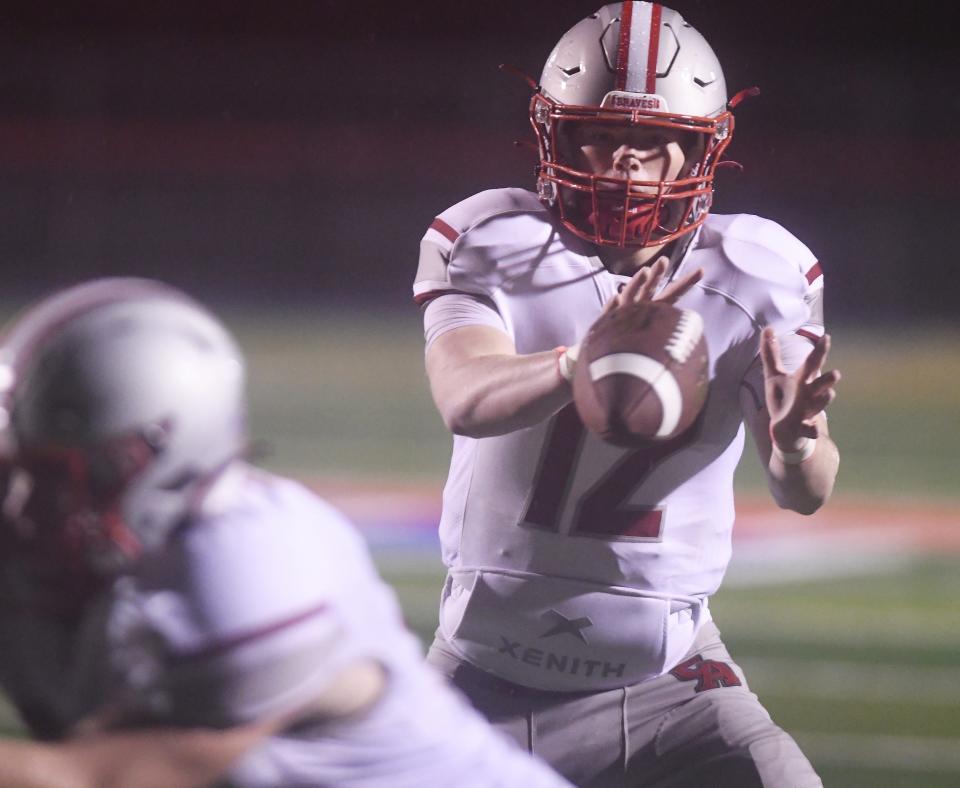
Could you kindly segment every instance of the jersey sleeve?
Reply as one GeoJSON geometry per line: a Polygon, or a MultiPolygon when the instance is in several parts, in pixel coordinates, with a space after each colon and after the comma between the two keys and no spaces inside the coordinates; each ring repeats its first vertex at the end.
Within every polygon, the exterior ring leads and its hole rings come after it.
{"type": "Polygon", "coordinates": [[[751,215],[718,216],[711,228],[720,235],[723,255],[730,265],[718,273],[723,279],[713,284],[722,290],[746,312],[759,330],[767,326],[773,327],[778,336],[797,332],[813,341],[823,334],[823,272],[814,254],[791,233],[775,222],[751,215]]]}
{"type": "Polygon", "coordinates": [[[479,193],[447,209],[432,221],[421,241],[419,262],[413,288],[414,302],[422,305],[441,295],[452,293],[464,293],[496,300],[496,293],[511,277],[510,265],[512,260],[522,253],[523,238],[549,232],[550,225],[546,210],[532,193],[519,189],[496,189],[479,193]]]}
{"type": "MultiPolygon", "coordinates": [[[[822,267],[816,257],[804,244],[775,222],[748,215],[741,215],[727,228],[723,243],[724,252],[740,271],[751,274],[747,281],[763,293],[754,300],[759,343],[759,329],[769,324],[775,329],[779,343],[783,368],[792,373],[801,365],[825,331],[823,311],[824,280],[822,267]]],[[[764,408],[764,385],[762,364],[758,352],[747,368],[741,383],[741,400],[745,414],[764,408]]]]}
{"type": "Polygon", "coordinates": [[[154,710],[166,724],[227,727],[296,708],[321,694],[338,673],[354,661],[368,655],[354,636],[342,600],[358,584],[378,581],[358,537],[336,512],[313,500],[275,511],[272,523],[262,512],[235,513],[192,530],[171,553],[161,590],[145,589],[132,600],[131,616],[140,634],[124,639],[138,655],[128,661],[128,683],[144,682],[144,687],[131,687],[153,700],[154,710]]]}
{"type": "Polygon", "coordinates": [[[465,326],[474,325],[486,326],[507,332],[507,326],[491,299],[484,296],[479,296],[462,293],[450,292],[431,299],[424,307],[424,324],[425,350],[429,348],[438,337],[451,330],[465,326]]]}

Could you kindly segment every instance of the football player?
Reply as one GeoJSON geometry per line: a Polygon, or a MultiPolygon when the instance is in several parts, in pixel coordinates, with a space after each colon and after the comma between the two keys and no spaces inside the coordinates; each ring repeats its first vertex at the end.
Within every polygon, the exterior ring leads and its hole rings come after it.
{"type": "Polygon", "coordinates": [[[714,176],[734,133],[734,108],[748,91],[729,97],[719,62],[704,38],[676,12],[654,2],[623,2],[604,6],[568,31],[550,54],[529,106],[539,148],[536,192],[506,187],[477,194],[439,214],[423,238],[413,295],[424,307],[426,366],[435,405],[455,438],[440,527],[446,573],[438,632],[428,656],[491,720],[580,786],[819,786],[820,780],[793,740],[770,720],[721,640],[708,604],[729,563],[734,516],[733,477],[748,426],[778,505],[804,514],[817,510],[832,493],[839,460],[824,414],[840,377],[836,371],[821,372],[830,345],[822,322],[823,273],[814,255],[783,227],[753,215],[710,215],[714,176]],[[711,358],[708,403],[694,427],[674,440],[635,450],[617,448],[586,432],[570,402],[579,343],[601,312],[645,300],[672,302],[701,314],[711,358]]]}
{"type": "Polygon", "coordinates": [[[211,783],[252,786],[559,786],[568,784],[496,732],[424,664],[416,640],[404,629],[395,599],[376,574],[360,539],[341,515],[298,484],[254,469],[242,460],[246,446],[244,362],[235,343],[217,318],[176,290],[143,279],[104,279],[74,287],[26,311],[0,346],[0,379],[4,484],[0,560],[0,684],[38,741],[0,740],[0,786],[185,786],[211,783]]]}

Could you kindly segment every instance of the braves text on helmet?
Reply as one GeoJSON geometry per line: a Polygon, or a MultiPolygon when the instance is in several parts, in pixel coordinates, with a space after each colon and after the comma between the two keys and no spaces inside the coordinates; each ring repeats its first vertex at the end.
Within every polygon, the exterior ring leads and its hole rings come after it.
{"type": "Polygon", "coordinates": [[[540,199],[557,212],[562,223],[574,234],[597,245],[645,247],[662,245],[695,230],[706,218],[712,199],[714,170],[731,139],[734,123],[727,101],[726,87],[720,64],[704,38],[675,11],[654,3],[629,1],[604,6],[568,31],[550,54],[530,106],[530,119],[538,140],[540,158],[537,189],[540,199]],[[677,176],[658,180],[632,180],[586,171],[567,152],[570,146],[563,143],[584,124],[660,131],[680,140],[686,159],[677,176]]]}

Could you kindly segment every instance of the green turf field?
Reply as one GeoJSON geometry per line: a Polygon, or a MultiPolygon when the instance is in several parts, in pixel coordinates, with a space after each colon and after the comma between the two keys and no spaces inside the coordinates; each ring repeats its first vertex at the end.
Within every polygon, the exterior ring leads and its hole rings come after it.
{"type": "MultiPolygon", "coordinates": [[[[275,450],[266,463],[295,473],[443,478],[451,443],[430,401],[423,370],[419,311],[411,305],[408,310],[364,312],[361,318],[348,310],[329,310],[313,315],[300,311],[281,318],[273,314],[227,313],[250,355],[254,433],[268,439],[275,450]]],[[[877,331],[835,329],[831,362],[843,371],[838,399],[831,408],[831,427],[844,457],[837,493],[908,497],[929,496],[960,500],[956,479],[960,449],[960,327],[877,331]]],[[[762,483],[751,454],[741,477],[746,489],[756,488],[762,483]]]]}
{"type": "MultiPolygon", "coordinates": [[[[886,788],[894,786],[960,786],[960,554],[919,555],[879,573],[784,585],[724,588],[711,606],[730,648],[776,720],[793,732],[817,765],[827,786],[886,788]]],[[[418,310],[359,313],[346,309],[279,315],[263,310],[225,313],[250,354],[253,434],[262,440],[264,465],[303,478],[414,479],[436,486],[446,471],[450,441],[431,405],[422,367],[418,310]]],[[[957,389],[960,378],[960,330],[953,328],[887,331],[847,330],[836,328],[833,363],[845,373],[837,402],[831,409],[831,429],[841,449],[842,467],[836,496],[895,501],[935,500],[941,508],[960,507],[956,478],[960,462],[960,424],[957,389]]],[[[435,626],[440,574],[437,556],[401,557],[379,552],[380,568],[398,590],[410,625],[425,639],[435,626]]],[[[741,489],[755,495],[763,485],[752,457],[738,479],[741,489]]],[[[2,724],[9,730],[15,724],[8,712],[2,724]]]]}

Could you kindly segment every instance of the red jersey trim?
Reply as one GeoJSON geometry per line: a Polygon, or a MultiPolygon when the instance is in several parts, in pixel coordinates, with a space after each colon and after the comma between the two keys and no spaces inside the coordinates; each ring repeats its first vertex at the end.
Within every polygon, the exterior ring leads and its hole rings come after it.
{"type": "Polygon", "coordinates": [[[812,266],[806,274],[806,279],[808,284],[812,284],[816,279],[823,275],[823,271],[818,261],[812,266]]]}
{"type": "Polygon", "coordinates": [[[322,603],[292,616],[263,626],[243,632],[194,650],[173,655],[172,662],[179,663],[193,662],[220,657],[238,648],[268,637],[281,631],[327,613],[329,608],[327,604],[322,603]]]}
{"type": "Polygon", "coordinates": [[[438,297],[449,294],[456,295],[472,295],[465,291],[450,289],[445,289],[441,290],[433,290],[414,295],[413,300],[419,307],[438,297]]]}
{"type": "Polygon", "coordinates": [[[428,228],[438,232],[450,241],[455,242],[461,234],[438,216],[431,224],[428,228]]]}

